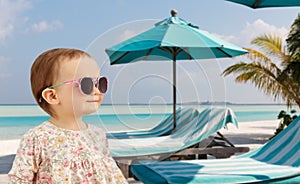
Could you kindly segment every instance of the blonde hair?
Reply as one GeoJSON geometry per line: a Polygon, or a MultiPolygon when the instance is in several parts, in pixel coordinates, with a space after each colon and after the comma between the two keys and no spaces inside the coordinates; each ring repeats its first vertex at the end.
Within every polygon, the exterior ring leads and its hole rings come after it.
{"type": "Polygon", "coordinates": [[[48,103],[42,98],[42,91],[46,88],[55,84],[53,84],[57,77],[60,65],[62,62],[69,61],[74,59],[78,59],[83,56],[91,57],[90,55],[83,51],[75,49],[67,48],[56,48],[46,51],[37,57],[32,65],[31,69],[30,78],[32,92],[35,99],[41,108],[51,116],[55,116],[55,114],[48,103]]]}

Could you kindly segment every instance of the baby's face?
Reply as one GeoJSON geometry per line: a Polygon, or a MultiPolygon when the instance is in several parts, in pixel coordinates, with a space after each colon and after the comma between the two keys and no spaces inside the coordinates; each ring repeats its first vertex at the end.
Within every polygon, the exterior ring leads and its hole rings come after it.
{"type": "MultiPolygon", "coordinates": [[[[95,86],[93,91],[90,95],[86,95],[81,92],[78,84],[75,83],[70,85],[65,85],[56,89],[61,103],[64,107],[64,115],[70,114],[71,115],[73,114],[78,117],[86,115],[95,112],[99,107],[102,102],[103,98],[103,94],[101,94],[95,86]]],[[[57,79],[56,83],[62,83],[68,81],[76,80],[84,77],[88,77],[95,78],[100,76],[99,68],[95,60],[91,58],[87,57],[81,57],[80,59],[76,59],[72,61],[67,61],[62,63],[60,68],[59,75],[58,79],[57,79]]]]}

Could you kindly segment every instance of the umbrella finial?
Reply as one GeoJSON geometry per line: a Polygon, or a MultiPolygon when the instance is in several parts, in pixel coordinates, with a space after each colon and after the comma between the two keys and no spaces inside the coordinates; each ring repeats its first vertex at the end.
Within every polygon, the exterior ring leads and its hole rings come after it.
{"type": "Polygon", "coordinates": [[[177,10],[176,9],[172,9],[171,11],[171,15],[172,17],[176,17],[177,15],[177,10]]]}

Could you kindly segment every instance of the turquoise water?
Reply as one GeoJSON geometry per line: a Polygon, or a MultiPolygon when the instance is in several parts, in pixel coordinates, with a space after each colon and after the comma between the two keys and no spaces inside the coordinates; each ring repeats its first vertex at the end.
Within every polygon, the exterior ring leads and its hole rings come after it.
{"type": "MultiPolygon", "coordinates": [[[[98,111],[91,115],[84,117],[84,120],[89,123],[98,125],[107,131],[115,131],[143,129],[147,129],[154,126],[172,113],[172,105],[112,105],[102,105],[98,111]]],[[[42,111],[37,105],[0,105],[0,140],[21,138],[24,133],[29,129],[38,125],[50,117],[42,111]]],[[[285,105],[230,105],[229,107],[234,111],[239,121],[240,122],[249,121],[276,120],[280,110],[286,110],[285,105]]],[[[202,110],[209,106],[198,106],[194,105],[188,107],[193,107],[202,110]]]]}

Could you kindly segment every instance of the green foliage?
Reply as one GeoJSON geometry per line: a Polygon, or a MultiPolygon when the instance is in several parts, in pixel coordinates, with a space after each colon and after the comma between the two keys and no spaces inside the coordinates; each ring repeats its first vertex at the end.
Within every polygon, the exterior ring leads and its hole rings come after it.
{"type": "MultiPolygon", "coordinates": [[[[276,35],[266,34],[257,37],[252,40],[251,44],[258,46],[260,51],[249,48],[246,48],[249,53],[245,55],[248,61],[242,61],[229,67],[222,72],[224,76],[235,74],[236,76],[235,81],[241,83],[252,83],[257,88],[266,94],[266,95],[273,96],[274,100],[281,99],[286,102],[287,107],[291,108],[296,103],[300,108],[300,13],[292,25],[286,41],[286,47],[282,38],[276,35]]],[[[289,114],[282,110],[277,117],[282,120],[275,133],[275,135],[285,128],[285,127],[297,117],[297,115],[292,115],[296,112],[292,110],[289,114]]]]}
{"type": "Polygon", "coordinates": [[[287,48],[293,60],[298,61],[299,63],[300,51],[300,17],[300,13],[292,25],[287,39],[287,48]]]}
{"type": "Polygon", "coordinates": [[[273,135],[270,139],[277,135],[279,133],[292,122],[299,116],[295,114],[296,112],[296,110],[291,110],[290,113],[285,112],[287,111],[281,110],[280,113],[279,113],[277,118],[282,120],[280,122],[280,123],[275,131],[274,135],[273,135]]]}
{"type": "Polygon", "coordinates": [[[290,107],[294,104],[297,104],[300,108],[300,14],[294,22],[289,33],[287,41],[287,48],[284,45],[282,37],[270,34],[266,34],[256,37],[250,43],[258,47],[260,51],[249,48],[245,48],[249,53],[245,55],[248,61],[242,61],[229,67],[222,72],[224,76],[235,74],[236,76],[236,82],[243,83],[251,83],[256,87],[267,95],[273,96],[274,100],[281,99],[285,101],[288,107],[290,107]]]}
{"type": "Polygon", "coordinates": [[[287,45],[287,50],[289,54],[289,56],[284,62],[285,68],[284,72],[287,73],[284,75],[288,75],[295,80],[300,80],[300,14],[299,14],[297,19],[294,22],[291,27],[287,40],[286,39],[287,45]]]}
{"type": "Polygon", "coordinates": [[[254,39],[252,43],[259,47],[263,52],[248,48],[245,49],[249,52],[246,56],[251,62],[243,61],[233,65],[224,70],[223,75],[226,76],[232,74],[236,74],[236,82],[243,83],[247,83],[249,82],[262,91],[267,95],[273,96],[275,100],[280,98],[284,100],[289,107],[296,102],[300,107],[300,80],[294,80],[292,76],[286,70],[282,70],[282,67],[277,65],[278,61],[282,61],[282,63],[289,57],[282,46],[282,37],[267,35],[260,36],[254,39]],[[274,59],[274,62],[271,60],[274,59]]]}

